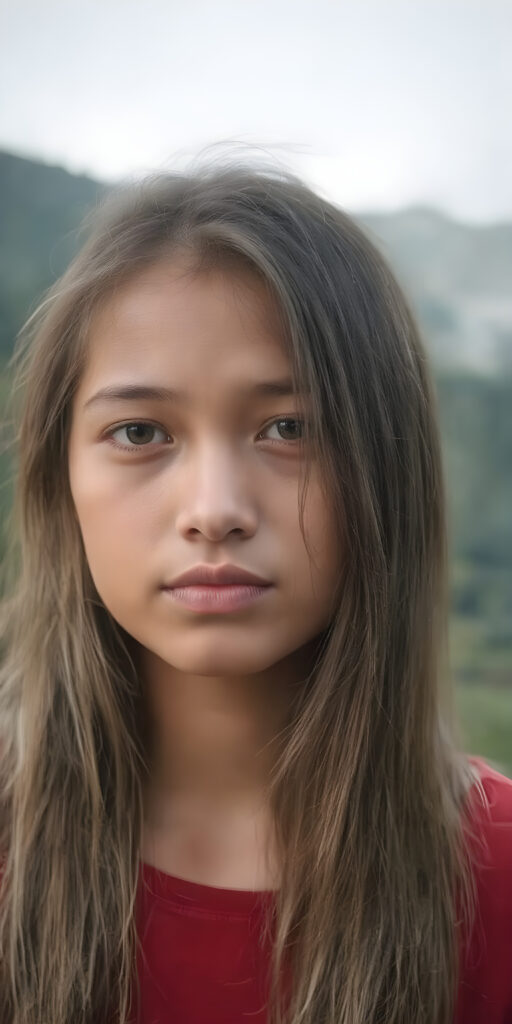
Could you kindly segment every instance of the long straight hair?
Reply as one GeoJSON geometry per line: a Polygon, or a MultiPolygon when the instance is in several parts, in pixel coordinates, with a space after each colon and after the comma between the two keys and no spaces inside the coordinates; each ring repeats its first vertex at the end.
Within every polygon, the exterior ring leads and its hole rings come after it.
{"type": "Polygon", "coordinates": [[[300,524],[312,459],[317,462],[338,526],[345,560],[330,624],[319,639],[314,667],[298,688],[279,742],[279,756],[268,789],[282,866],[282,883],[264,925],[273,938],[269,980],[269,1022],[278,1024],[451,1024],[461,966],[461,936],[473,927],[477,892],[467,838],[470,825],[466,796],[476,776],[458,736],[447,653],[448,585],[444,486],[435,394],[422,341],[401,289],[372,241],[348,216],[285,171],[234,164],[156,176],[118,190],[100,206],[82,249],[18,337],[13,358],[13,444],[17,465],[2,623],[3,658],[0,677],[0,847],[4,860],[0,917],[0,1022],[13,1024],[97,1024],[112,1007],[121,1023],[127,1018],[137,943],[135,910],[143,819],[143,787],[147,778],[145,708],[128,636],[106,609],[92,581],[71,496],[66,464],[71,404],[84,368],[91,314],[119,283],[160,259],[186,255],[195,270],[249,268],[265,282],[281,313],[297,392],[309,391],[305,472],[300,491],[300,524]],[[281,996],[284,961],[292,966],[293,986],[287,1003],[281,996]]]}

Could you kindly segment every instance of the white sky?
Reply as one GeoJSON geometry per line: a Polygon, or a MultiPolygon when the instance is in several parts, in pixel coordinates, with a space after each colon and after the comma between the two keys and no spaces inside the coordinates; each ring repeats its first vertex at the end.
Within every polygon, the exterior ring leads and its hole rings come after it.
{"type": "Polygon", "coordinates": [[[110,180],[176,165],[210,143],[226,139],[261,147],[349,210],[397,208],[413,202],[428,203],[471,221],[512,219],[512,0],[148,0],[0,0],[0,147],[110,180]]]}

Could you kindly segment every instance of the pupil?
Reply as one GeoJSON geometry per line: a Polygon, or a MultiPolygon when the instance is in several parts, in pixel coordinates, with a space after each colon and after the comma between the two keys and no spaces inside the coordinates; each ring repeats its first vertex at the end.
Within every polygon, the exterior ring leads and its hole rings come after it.
{"type": "Polygon", "coordinates": [[[135,441],[139,440],[140,438],[144,439],[144,432],[155,429],[145,424],[133,424],[126,427],[127,433],[130,438],[130,440],[135,441]],[[131,433],[132,431],[136,433],[136,437],[131,437],[131,433]]]}
{"type": "Polygon", "coordinates": [[[280,422],[279,427],[280,431],[282,428],[282,424],[284,424],[284,431],[288,430],[293,435],[292,439],[295,439],[298,432],[300,435],[300,425],[298,420],[290,419],[286,419],[281,421],[280,422]]]}

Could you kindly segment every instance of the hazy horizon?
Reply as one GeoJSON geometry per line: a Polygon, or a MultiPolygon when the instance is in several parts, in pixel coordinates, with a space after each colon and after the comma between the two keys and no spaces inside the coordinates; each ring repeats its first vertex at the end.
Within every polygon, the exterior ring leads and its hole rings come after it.
{"type": "Polygon", "coordinates": [[[392,0],[361,0],[358,4],[317,0],[265,0],[243,6],[232,0],[194,0],[176,10],[164,0],[148,0],[143,9],[135,0],[89,0],[84,8],[75,0],[22,0],[0,13],[0,88],[9,101],[0,108],[0,148],[109,182],[184,164],[211,142],[225,141],[258,147],[347,209],[386,212],[413,205],[433,207],[458,220],[487,223],[512,220],[512,61],[512,5],[505,0],[392,0]]]}

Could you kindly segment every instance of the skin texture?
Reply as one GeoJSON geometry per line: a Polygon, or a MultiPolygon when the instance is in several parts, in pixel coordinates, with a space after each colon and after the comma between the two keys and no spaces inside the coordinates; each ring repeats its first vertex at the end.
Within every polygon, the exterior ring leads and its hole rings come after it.
{"type": "Polygon", "coordinates": [[[308,487],[304,524],[313,562],[306,549],[299,525],[299,471],[305,455],[293,423],[278,423],[281,417],[301,418],[307,410],[297,396],[249,398],[242,389],[253,382],[289,377],[291,368],[277,314],[262,283],[248,271],[188,273],[183,263],[161,260],[123,284],[98,308],[92,320],[86,368],[74,398],[69,446],[69,474],[72,497],[94,583],[107,609],[132,638],[152,722],[151,783],[146,794],[145,859],[174,875],[233,888],[272,888],[278,875],[262,864],[261,855],[271,842],[264,788],[275,757],[273,739],[285,723],[292,691],[310,668],[315,638],[328,625],[341,566],[335,528],[316,467],[308,487]],[[274,584],[256,604],[234,612],[210,615],[176,606],[160,586],[197,563],[234,564],[255,572],[274,584]],[[159,384],[187,391],[187,401],[113,400],[83,405],[102,386],[130,382],[159,384]],[[118,426],[142,420],[151,422],[139,436],[118,426]],[[115,439],[128,450],[117,450],[104,434],[117,427],[115,439]]]}

